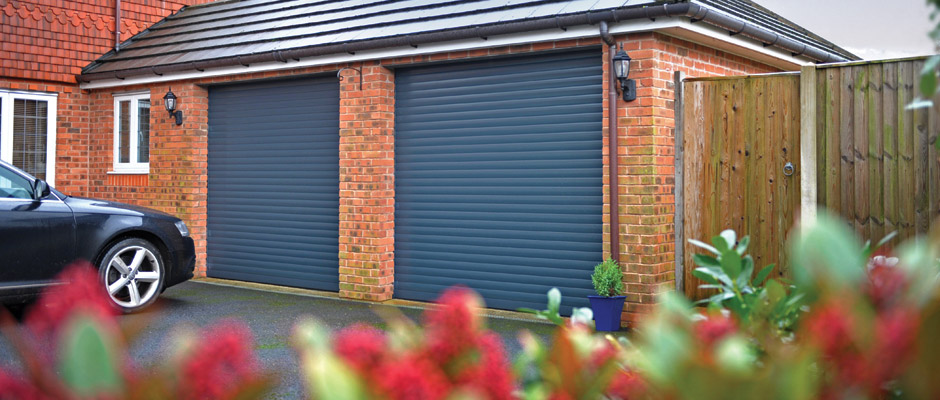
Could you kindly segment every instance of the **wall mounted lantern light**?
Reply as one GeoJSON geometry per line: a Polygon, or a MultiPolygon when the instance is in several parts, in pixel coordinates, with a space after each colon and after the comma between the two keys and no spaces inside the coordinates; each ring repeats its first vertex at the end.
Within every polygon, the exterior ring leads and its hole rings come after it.
{"type": "Polygon", "coordinates": [[[613,68],[616,76],[620,83],[621,91],[624,101],[629,102],[636,99],[636,84],[634,80],[628,79],[631,65],[631,58],[623,49],[621,44],[620,50],[613,56],[613,68]]]}
{"type": "Polygon", "coordinates": [[[181,110],[177,111],[176,109],[177,105],[177,98],[170,88],[167,93],[164,97],[165,107],[171,117],[175,117],[175,121],[176,125],[181,125],[183,122],[183,114],[181,110]]]}

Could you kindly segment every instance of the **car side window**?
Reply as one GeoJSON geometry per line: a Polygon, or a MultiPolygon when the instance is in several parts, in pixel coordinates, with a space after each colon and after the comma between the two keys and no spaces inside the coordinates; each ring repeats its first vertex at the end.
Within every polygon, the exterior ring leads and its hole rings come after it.
{"type": "Polygon", "coordinates": [[[32,199],[32,185],[29,179],[23,177],[5,168],[0,167],[0,199],[4,198],[21,199],[32,199]]]}

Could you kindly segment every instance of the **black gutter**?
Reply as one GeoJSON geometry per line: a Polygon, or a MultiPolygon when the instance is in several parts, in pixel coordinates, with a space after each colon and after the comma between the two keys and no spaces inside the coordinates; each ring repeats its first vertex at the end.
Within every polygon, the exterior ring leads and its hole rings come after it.
{"type": "Polygon", "coordinates": [[[590,11],[583,13],[532,20],[406,35],[338,44],[302,48],[220,58],[209,60],[125,69],[113,71],[84,73],[78,76],[78,82],[90,82],[95,80],[112,78],[121,79],[132,76],[155,74],[161,75],[166,73],[269,62],[320,56],[334,54],[408,46],[480,37],[484,37],[582,25],[593,25],[602,21],[613,22],[641,19],[653,19],[661,17],[689,17],[694,22],[702,21],[729,31],[753,38],[769,46],[781,48],[796,56],[803,56],[819,63],[851,61],[846,58],[772,32],[766,29],[696,4],[686,3],[668,3],[661,5],[599,11],[590,11]]]}

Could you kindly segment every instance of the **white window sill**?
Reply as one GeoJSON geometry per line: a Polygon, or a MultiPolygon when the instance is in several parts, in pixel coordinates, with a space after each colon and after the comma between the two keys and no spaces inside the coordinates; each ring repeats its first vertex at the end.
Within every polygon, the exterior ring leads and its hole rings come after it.
{"type": "Polygon", "coordinates": [[[149,169],[120,169],[116,170],[107,172],[108,175],[149,175],[149,169]]]}

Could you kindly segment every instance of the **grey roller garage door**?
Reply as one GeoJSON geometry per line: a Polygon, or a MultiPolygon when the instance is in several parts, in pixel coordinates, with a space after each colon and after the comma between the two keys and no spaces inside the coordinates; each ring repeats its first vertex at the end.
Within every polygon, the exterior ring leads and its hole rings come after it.
{"type": "Polygon", "coordinates": [[[207,227],[208,231],[207,274],[214,277],[334,291],[338,290],[338,83],[335,77],[328,78],[281,81],[214,87],[209,90],[208,175],[207,227]]]}
{"type": "Polygon", "coordinates": [[[447,286],[462,284],[481,292],[489,307],[509,309],[520,307],[544,308],[548,289],[559,286],[566,306],[587,306],[586,294],[594,294],[589,275],[602,256],[602,57],[599,49],[585,51],[421,67],[396,71],[396,170],[395,297],[431,301],[447,286]]]}

